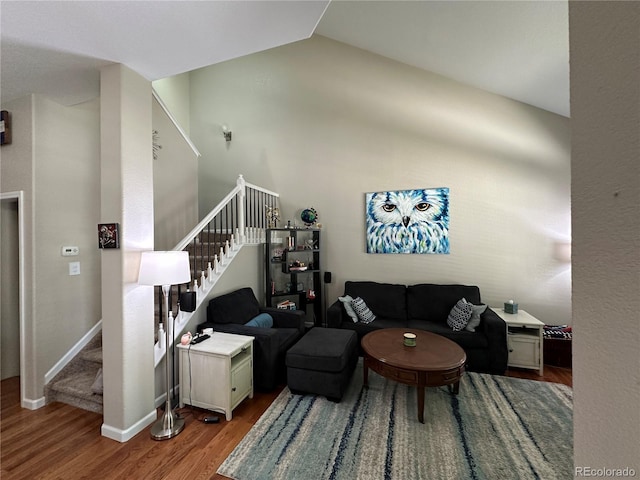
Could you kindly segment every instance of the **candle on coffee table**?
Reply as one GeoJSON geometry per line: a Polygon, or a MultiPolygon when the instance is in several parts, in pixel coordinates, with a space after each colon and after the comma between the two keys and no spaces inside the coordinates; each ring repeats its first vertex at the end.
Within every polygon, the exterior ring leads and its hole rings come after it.
{"type": "Polygon", "coordinates": [[[410,347],[416,346],[416,335],[413,333],[406,332],[408,333],[404,333],[404,345],[407,346],[412,346],[410,347]]]}

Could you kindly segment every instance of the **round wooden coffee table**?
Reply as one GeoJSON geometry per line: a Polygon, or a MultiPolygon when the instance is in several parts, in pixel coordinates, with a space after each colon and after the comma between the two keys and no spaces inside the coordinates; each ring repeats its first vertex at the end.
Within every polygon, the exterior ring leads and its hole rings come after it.
{"type": "Polygon", "coordinates": [[[364,386],[368,388],[368,370],[371,369],[386,378],[405,384],[417,387],[418,403],[418,420],[424,424],[424,409],[425,387],[431,387],[448,385],[450,390],[454,394],[459,393],[459,383],[464,371],[466,355],[463,349],[454,342],[440,335],[417,329],[390,328],[377,330],[364,336],[362,340],[362,345],[364,352],[364,386]],[[416,334],[416,346],[411,347],[405,346],[403,334],[408,332],[416,334]]]}

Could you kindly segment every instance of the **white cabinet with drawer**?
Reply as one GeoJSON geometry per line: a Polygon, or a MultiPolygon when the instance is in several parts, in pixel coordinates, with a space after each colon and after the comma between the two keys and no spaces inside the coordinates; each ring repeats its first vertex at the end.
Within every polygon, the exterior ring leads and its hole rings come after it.
{"type": "Polygon", "coordinates": [[[245,397],[253,398],[253,337],[215,332],[210,338],[196,345],[178,345],[179,352],[180,408],[186,404],[210,410],[224,413],[228,422],[232,417],[232,411],[245,397]]]}
{"type": "Polygon", "coordinates": [[[507,339],[509,352],[508,365],[514,367],[534,369],[538,370],[539,375],[543,375],[543,331],[544,323],[521,309],[515,314],[510,314],[499,308],[492,309],[507,323],[508,335],[507,339]]]}

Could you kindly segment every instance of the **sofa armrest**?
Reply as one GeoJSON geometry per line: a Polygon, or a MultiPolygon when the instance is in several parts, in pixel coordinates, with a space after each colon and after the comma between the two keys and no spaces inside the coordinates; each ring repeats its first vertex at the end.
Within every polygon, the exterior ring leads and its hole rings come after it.
{"type": "Polygon", "coordinates": [[[508,356],[507,331],[507,325],[505,321],[492,310],[488,307],[481,316],[482,321],[480,325],[480,329],[486,336],[489,344],[490,356],[490,369],[492,374],[502,374],[507,370],[508,356]]]}
{"type": "Polygon", "coordinates": [[[327,315],[327,327],[332,328],[340,328],[347,315],[341,301],[337,300],[327,310],[326,317],[327,315]]]}
{"type": "Polygon", "coordinates": [[[301,310],[291,310],[279,309],[275,307],[264,307],[260,309],[260,313],[267,313],[272,316],[274,323],[274,328],[297,328],[301,334],[305,334],[305,312],[301,310]]]}

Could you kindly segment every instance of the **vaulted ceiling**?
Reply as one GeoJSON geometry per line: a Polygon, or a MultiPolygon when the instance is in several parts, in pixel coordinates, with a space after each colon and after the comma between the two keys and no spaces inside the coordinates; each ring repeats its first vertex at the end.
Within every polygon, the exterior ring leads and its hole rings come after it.
{"type": "Polygon", "coordinates": [[[421,68],[440,74],[461,82],[569,117],[568,1],[343,1],[339,0],[231,1],[54,1],[4,1],[0,2],[1,50],[1,94],[3,102],[31,93],[43,93],[65,104],[74,104],[97,96],[99,91],[99,66],[111,63],[122,63],[152,81],[307,38],[315,33],[421,68]]]}

